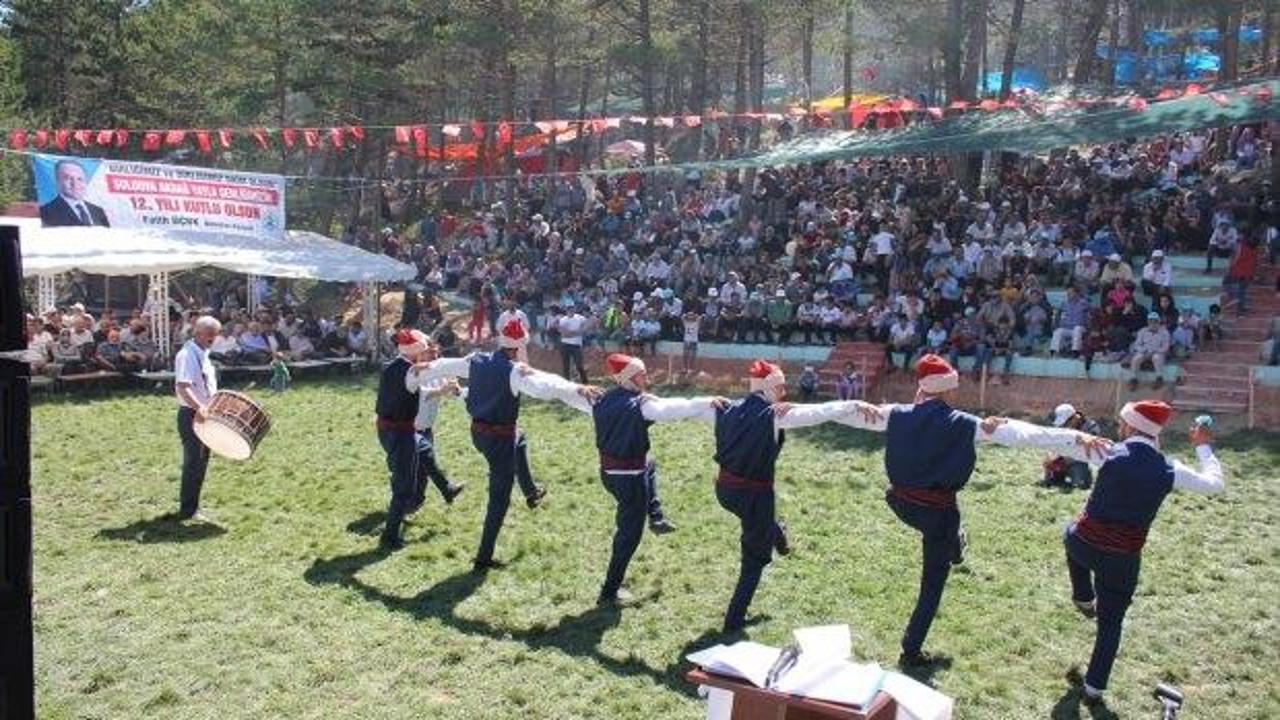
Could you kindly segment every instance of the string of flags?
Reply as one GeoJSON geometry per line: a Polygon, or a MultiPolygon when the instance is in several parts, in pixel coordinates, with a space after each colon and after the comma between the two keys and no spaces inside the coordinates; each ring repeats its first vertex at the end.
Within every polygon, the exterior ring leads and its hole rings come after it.
{"type": "MultiPolygon", "coordinates": [[[[143,129],[81,129],[15,128],[8,130],[8,146],[14,150],[46,150],[69,151],[101,148],[128,149],[136,140],[142,152],[156,153],[194,145],[203,154],[234,149],[238,141],[263,151],[274,149],[315,151],[320,149],[347,150],[363,144],[371,131],[389,131],[392,144],[423,159],[448,160],[476,157],[484,147],[493,152],[512,146],[517,152],[549,143],[553,137],[558,141],[570,141],[587,133],[598,134],[627,125],[644,126],[651,120],[645,116],[630,115],[587,119],[523,121],[505,120],[433,124],[371,125],[344,124],[327,127],[248,127],[143,129]]],[[[846,119],[849,128],[888,129],[905,125],[909,119],[940,119],[945,115],[978,112],[1022,111],[1041,115],[1088,107],[1109,106],[1143,113],[1151,103],[1202,95],[1221,105],[1229,104],[1231,95],[1252,95],[1257,102],[1270,103],[1272,90],[1266,85],[1218,90],[1194,82],[1180,88],[1165,87],[1150,99],[1135,95],[1079,99],[1057,99],[1018,94],[1005,100],[954,101],[945,106],[929,106],[908,98],[887,98],[868,103],[854,102],[847,108],[806,110],[797,106],[786,112],[727,113],[715,110],[702,114],[666,115],[651,118],[655,128],[697,128],[709,122],[735,124],[806,122],[812,127],[830,127],[846,119]]]]}

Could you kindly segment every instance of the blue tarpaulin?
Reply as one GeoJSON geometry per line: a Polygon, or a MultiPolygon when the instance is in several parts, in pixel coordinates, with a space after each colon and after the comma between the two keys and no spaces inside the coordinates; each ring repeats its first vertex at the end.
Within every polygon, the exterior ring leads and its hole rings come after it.
{"type": "MultiPolygon", "coordinates": [[[[1011,90],[1031,90],[1037,92],[1042,92],[1048,88],[1048,79],[1040,69],[1029,66],[1015,66],[1011,82],[1011,90]]],[[[1000,91],[1002,82],[1002,71],[993,71],[986,74],[983,93],[996,93],[1000,91]]]]}

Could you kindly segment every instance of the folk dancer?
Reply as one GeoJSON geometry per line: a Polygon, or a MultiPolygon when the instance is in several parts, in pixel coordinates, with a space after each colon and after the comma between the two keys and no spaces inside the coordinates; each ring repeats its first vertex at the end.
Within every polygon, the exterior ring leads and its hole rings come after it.
{"type": "Polygon", "coordinates": [[[479,573],[504,566],[494,558],[495,545],[509,506],[513,480],[519,483],[529,508],[537,508],[547,492],[534,483],[529,467],[526,436],[517,426],[522,395],[573,404],[575,396],[593,400],[601,395],[598,389],[573,383],[513,362],[527,337],[524,326],[516,319],[499,329],[499,351],[474,353],[462,358],[440,358],[421,368],[420,382],[457,377],[469,380],[465,407],[472,419],[471,434],[474,447],[485,457],[488,464],[488,503],[481,540],[472,569],[479,573]]]}
{"type": "MultiPolygon", "coordinates": [[[[427,482],[434,484],[447,504],[452,504],[455,498],[463,491],[465,484],[451,483],[439,465],[436,454],[433,429],[442,401],[460,395],[460,388],[456,379],[439,379],[419,384],[419,402],[417,414],[414,419],[416,458],[416,471],[413,503],[409,512],[416,512],[424,502],[427,482]]],[[[439,357],[439,345],[429,340],[420,358],[421,362],[431,362],[439,357]]],[[[409,373],[420,373],[416,365],[409,373]]]]}
{"type": "Polygon", "coordinates": [[[652,531],[662,533],[673,529],[663,516],[657,490],[657,463],[647,456],[650,448],[649,427],[653,423],[692,418],[713,421],[716,407],[727,404],[727,400],[709,397],[681,399],[661,398],[648,394],[646,366],[641,359],[617,353],[606,356],[606,371],[616,384],[593,404],[579,397],[570,404],[592,415],[602,483],[616,501],[615,528],[609,565],[597,602],[603,606],[630,601],[630,594],[621,588],[628,565],[641,540],[647,513],[652,531]]]}
{"type": "Polygon", "coordinates": [[[854,414],[874,414],[874,407],[858,401],[840,401],[809,405],[787,405],[782,403],[786,393],[785,376],[780,367],[757,359],[749,368],[749,394],[715,411],[716,461],[719,467],[715,494],[720,505],[740,519],[741,528],[741,561],[739,577],[725,615],[723,627],[725,632],[735,632],[745,627],[747,611],[765,568],[771,561],[775,550],[781,555],[789,555],[791,548],[785,525],[776,519],[774,484],[776,462],[785,440],[785,430],[814,425],[844,417],[855,424],[854,414]]]}
{"type": "Polygon", "coordinates": [[[376,403],[378,439],[387,457],[387,465],[390,472],[390,498],[385,525],[379,545],[386,550],[398,550],[404,545],[400,533],[404,517],[415,509],[417,477],[417,445],[414,421],[418,413],[420,381],[419,374],[411,371],[429,342],[425,334],[415,329],[401,328],[394,336],[398,354],[384,368],[381,374],[376,403]]]}

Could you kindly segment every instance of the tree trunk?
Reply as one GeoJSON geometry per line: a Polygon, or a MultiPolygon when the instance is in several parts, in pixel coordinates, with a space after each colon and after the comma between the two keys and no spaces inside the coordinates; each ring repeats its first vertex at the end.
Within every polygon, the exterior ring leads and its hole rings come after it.
{"type": "MultiPolygon", "coordinates": [[[[699,0],[697,6],[697,44],[693,60],[693,75],[691,79],[691,87],[689,107],[691,112],[700,116],[705,114],[707,102],[707,81],[710,32],[710,0],[699,0]]],[[[695,130],[693,154],[694,161],[702,159],[703,138],[704,130],[700,124],[695,130]]]]}
{"type": "MultiPolygon", "coordinates": [[[[516,91],[517,73],[516,68],[510,57],[510,47],[504,39],[500,61],[502,69],[502,117],[510,123],[514,124],[516,112],[516,91]]],[[[507,218],[512,218],[515,212],[516,193],[514,135],[511,142],[506,143],[504,150],[504,173],[507,177],[505,191],[505,207],[507,218]]]]}
{"type": "Polygon", "coordinates": [[[845,0],[845,8],[843,42],[843,107],[847,110],[852,103],[853,52],[853,38],[854,10],[852,0],[845,0]]]}
{"type": "Polygon", "coordinates": [[[962,91],[961,52],[961,37],[963,30],[962,24],[964,4],[964,0],[948,0],[948,17],[945,31],[943,55],[944,69],[944,83],[948,102],[961,99],[968,96],[962,91]]]}
{"type": "Polygon", "coordinates": [[[1055,45],[1055,58],[1053,78],[1055,82],[1065,81],[1068,64],[1070,38],[1073,34],[1073,0],[1060,0],[1058,8],[1060,21],[1057,34],[1057,41],[1055,45]]]}
{"type": "Polygon", "coordinates": [[[805,108],[807,113],[812,113],[813,91],[813,60],[815,21],[815,15],[812,0],[804,2],[804,16],[802,24],[802,54],[805,108]]]}
{"type": "Polygon", "coordinates": [[[1098,41],[1102,28],[1105,23],[1108,7],[1108,0],[1089,0],[1086,9],[1086,15],[1085,26],[1073,75],[1073,84],[1078,85],[1084,85],[1092,80],[1094,69],[1097,64],[1095,56],[1098,41]]]}
{"type": "Polygon", "coordinates": [[[1219,6],[1219,26],[1222,45],[1221,66],[1219,77],[1222,81],[1232,82],[1238,78],[1239,62],[1239,36],[1242,11],[1241,0],[1232,0],[1228,3],[1219,6]]]}
{"type": "MultiPolygon", "coordinates": [[[[557,67],[559,40],[557,33],[555,7],[548,12],[547,43],[546,91],[544,95],[544,118],[548,120],[557,120],[557,112],[558,86],[557,67]]],[[[554,195],[554,188],[558,166],[557,129],[553,127],[544,158],[544,171],[549,174],[547,201],[549,205],[554,195]]]]}
{"type": "Polygon", "coordinates": [[[748,102],[748,49],[750,45],[750,21],[748,3],[744,0],[739,5],[739,17],[744,26],[738,33],[738,41],[735,48],[734,121],[735,133],[740,148],[745,144],[746,134],[746,125],[745,120],[742,116],[747,112],[748,102]]]}
{"type": "Polygon", "coordinates": [[[1012,89],[1012,82],[1016,60],[1016,56],[1022,25],[1025,4],[1025,0],[1014,0],[1009,33],[1007,40],[1003,62],[1003,71],[1000,92],[1000,99],[1004,100],[1009,97],[1012,89]]]}
{"type": "Polygon", "coordinates": [[[577,150],[575,154],[579,167],[584,168],[587,163],[587,149],[588,143],[585,130],[587,114],[587,106],[594,73],[594,64],[583,64],[579,69],[581,76],[578,114],[577,150]]]}
{"type": "MultiPolygon", "coordinates": [[[[752,112],[758,114],[763,113],[766,56],[765,55],[765,33],[763,13],[759,2],[753,2],[752,7],[752,21],[751,44],[749,56],[752,112]]],[[[755,118],[751,126],[751,149],[757,149],[760,145],[762,118],[755,118]]]]}
{"type": "MultiPolygon", "coordinates": [[[[611,61],[606,58],[605,69],[605,74],[600,111],[600,118],[608,118],[608,103],[610,94],[612,90],[613,67],[611,61]]],[[[598,152],[597,161],[601,167],[604,167],[606,142],[605,139],[609,130],[606,128],[599,134],[598,143],[598,152]]]]}
{"type": "Polygon", "coordinates": [[[1112,20],[1109,36],[1107,73],[1105,83],[1107,87],[1113,88],[1116,81],[1116,71],[1121,20],[1120,15],[1121,5],[1120,0],[1115,0],[1113,9],[1112,20]]]}
{"type": "Polygon", "coordinates": [[[969,8],[969,13],[966,19],[967,29],[967,35],[963,70],[961,78],[961,97],[967,100],[974,100],[978,85],[981,59],[984,43],[986,18],[985,9],[985,0],[973,0],[973,4],[969,8]]]}
{"type": "MultiPolygon", "coordinates": [[[[1266,75],[1271,64],[1274,45],[1274,17],[1275,3],[1268,0],[1263,0],[1264,12],[1262,22],[1262,38],[1260,67],[1262,75],[1266,75]]],[[[1276,71],[1280,71],[1280,64],[1276,65],[1276,71]]]]}
{"type": "Polygon", "coordinates": [[[652,33],[651,0],[639,0],[639,23],[642,58],[641,72],[642,80],[642,100],[646,121],[644,126],[645,164],[649,167],[656,165],[655,131],[654,124],[655,105],[654,68],[654,51],[652,33]]]}

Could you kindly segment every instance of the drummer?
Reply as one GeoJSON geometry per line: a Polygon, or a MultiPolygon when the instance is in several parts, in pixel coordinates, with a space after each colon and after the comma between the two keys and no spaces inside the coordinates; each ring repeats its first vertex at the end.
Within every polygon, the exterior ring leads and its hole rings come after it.
{"type": "Polygon", "coordinates": [[[192,338],[185,343],[175,357],[175,392],[179,405],[177,415],[178,434],[183,448],[183,459],[181,476],[179,518],[183,520],[195,519],[211,523],[210,519],[199,512],[200,496],[210,452],[194,433],[194,424],[204,422],[206,409],[217,388],[215,369],[208,356],[208,350],[222,329],[219,319],[205,315],[196,320],[192,338]]]}

